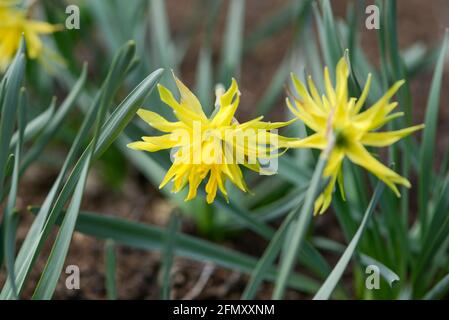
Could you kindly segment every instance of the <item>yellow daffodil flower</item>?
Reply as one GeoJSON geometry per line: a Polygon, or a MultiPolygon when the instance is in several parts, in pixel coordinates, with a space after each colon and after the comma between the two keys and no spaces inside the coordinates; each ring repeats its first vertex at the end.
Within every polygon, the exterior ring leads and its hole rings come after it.
{"type": "Polygon", "coordinates": [[[322,194],[318,197],[315,203],[315,213],[323,213],[330,205],[336,181],[338,181],[343,198],[344,196],[342,165],[343,159],[346,157],[354,163],[365,168],[386,184],[399,198],[400,194],[396,185],[402,185],[409,188],[410,182],[374,158],[365,147],[383,147],[391,145],[406,136],[424,127],[422,124],[395,131],[379,132],[375,131],[390,121],[404,114],[400,112],[392,113],[398,103],[389,101],[404,82],[403,80],[397,82],[372,106],[362,111],[362,107],[366,100],[369,91],[372,75],[368,75],[367,81],[359,99],[348,97],[348,88],[347,84],[349,73],[348,65],[344,57],[337,63],[336,74],[336,84],[334,88],[331,82],[328,69],[324,69],[325,93],[321,98],[312,79],[308,77],[308,88],[298,80],[296,76],[292,75],[293,84],[301,99],[292,98],[292,102],[287,98],[287,105],[293,114],[305,123],[314,133],[302,140],[288,143],[289,147],[302,148],[314,148],[324,150],[329,142],[330,138],[334,139],[335,144],[329,155],[327,164],[324,171],[324,176],[329,178],[329,182],[322,194]]]}
{"type": "Polygon", "coordinates": [[[12,6],[13,1],[0,0],[0,71],[6,69],[13,57],[19,46],[22,34],[24,34],[27,47],[27,54],[30,59],[35,59],[39,57],[43,50],[43,45],[39,36],[42,34],[48,34],[57,31],[59,27],[48,23],[29,19],[26,16],[25,12],[12,6]]]}
{"type": "Polygon", "coordinates": [[[178,121],[170,122],[154,112],[143,109],[138,110],[137,114],[152,127],[167,134],[159,136],[142,137],[143,141],[133,142],[127,146],[133,149],[153,152],[164,149],[171,149],[173,163],[160,185],[160,189],[173,180],[172,192],[179,192],[189,183],[189,189],[186,201],[196,197],[198,188],[201,182],[209,176],[205,189],[208,203],[214,202],[218,188],[227,200],[226,180],[229,180],[244,192],[249,191],[239,166],[242,165],[254,171],[265,174],[270,174],[261,167],[260,159],[267,159],[278,156],[279,149],[289,141],[297,140],[282,137],[272,132],[276,129],[284,126],[291,122],[281,122],[271,123],[261,121],[263,117],[259,117],[250,121],[240,124],[234,118],[239,102],[240,93],[235,78],[227,91],[217,95],[216,109],[211,116],[207,117],[197,97],[178,79],[174,76],[175,81],[180,94],[179,103],[167,88],[159,84],[158,89],[161,100],[173,109],[174,114],[178,121]]]}

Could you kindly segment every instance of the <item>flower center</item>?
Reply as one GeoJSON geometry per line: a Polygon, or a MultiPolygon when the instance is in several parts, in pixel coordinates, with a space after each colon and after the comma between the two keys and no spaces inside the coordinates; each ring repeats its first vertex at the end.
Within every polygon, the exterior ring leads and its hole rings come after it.
{"type": "Polygon", "coordinates": [[[338,128],[334,128],[335,140],[335,145],[338,147],[342,148],[349,145],[349,138],[345,129],[341,127],[336,127],[338,128]]]}

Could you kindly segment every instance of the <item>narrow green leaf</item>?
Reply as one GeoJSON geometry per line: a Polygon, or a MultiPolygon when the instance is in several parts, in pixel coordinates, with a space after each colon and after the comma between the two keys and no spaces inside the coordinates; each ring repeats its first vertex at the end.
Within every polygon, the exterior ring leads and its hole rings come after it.
{"type": "MultiPolygon", "coordinates": [[[[83,69],[80,76],[78,80],[69,94],[57,110],[54,115],[51,119],[46,125],[44,130],[42,134],[35,142],[30,150],[25,157],[21,166],[21,172],[23,173],[26,169],[42,152],[44,148],[53,137],[62,125],[64,120],[67,116],[69,112],[74,105],[77,98],[84,86],[87,74],[87,66],[88,65],[84,64],[83,69]]],[[[56,99],[53,99],[51,104],[49,108],[54,109],[56,99]]]]}
{"type": "MultiPolygon", "coordinates": [[[[263,237],[267,239],[270,239],[274,233],[274,230],[270,227],[262,222],[258,220],[249,212],[242,208],[238,205],[234,203],[230,202],[228,203],[222,196],[218,195],[217,196],[214,202],[215,207],[224,211],[232,215],[246,225],[247,227],[263,237]]],[[[204,189],[200,192],[205,195],[204,189]]]]}
{"type": "Polygon", "coordinates": [[[280,227],[273,237],[268,246],[259,260],[251,275],[250,279],[245,289],[241,298],[247,300],[254,299],[258,289],[263,280],[265,279],[267,270],[271,267],[279,252],[282,246],[285,236],[286,232],[291,224],[296,215],[297,210],[301,207],[299,205],[293,209],[285,219],[280,227]]]}
{"type": "MultiPolygon", "coordinates": [[[[98,111],[97,122],[94,137],[67,181],[50,215],[57,216],[60,212],[64,203],[67,201],[71,194],[71,187],[76,181],[76,185],[73,198],[54,244],[53,249],[32,299],[50,299],[55,289],[68,249],[78,215],[90,163],[96,153],[103,153],[113,140],[101,138],[111,131],[117,136],[120,132],[113,130],[117,127],[123,129],[127,123],[123,123],[124,119],[131,120],[131,115],[128,114],[129,109],[136,111],[149,92],[139,92],[137,87],[127,98],[122,105],[117,108],[110,118],[115,119],[116,112],[124,117],[117,119],[118,123],[110,123],[106,122],[104,128],[100,129],[111,97],[106,95],[110,86],[106,85],[100,100],[100,108],[98,111]],[[97,150],[97,141],[101,147],[97,150]],[[137,91],[136,97],[132,95],[137,91]],[[110,140],[108,144],[105,143],[110,140]]],[[[154,79],[150,74],[151,84],[151,88],[155,86],[154,79]]]]}
{"type": "Polygon", "coordinates": [[[440,44],[430,49],[426,48],[422,43],[413,43],[409,48],[405,49],[403,53],[404,61],[409,78],[414,78],[422,72],[427,70],[434,66],[437,60],[439,53],[441,49],[440,44]]]}
{"type": "Polygon", "coordinates": [[[266,205],[257,208],[252,210],[253,214],[257,216],[261,221],[269,221],[274,219],[286,213],[292,209],[297,205],[303,202],[306,189],[302,187],[300,188],[295,188],[290,192],[286,195],[266,205]]]}
{"type": "Polygon", "coordinates": [[[170,279],[170,275],[172,267],[174,255],[174,251],[176,247],[176,238],[180,223],[180,219],[179,214],[175,209],[171,215],[169,223],[167,230],[166,237],[163,250],[163,256],[161,272],[161,280],[162,284],[161,291],[161,299],[166,300],[170,300],[170,287],[171,283],[170,279]]]}
{"type": "MultiPolygon", "coordinates": [[[[95,114],[96,108],[91,108],[90,112],[85,118],[79,131],[71,147],[64,163],[60,171],[44,201],[37,217],[32,224],[19,251],[15,267],[17,276],[16,282],[18,283],[19,292],[21,291],[27,276],[31,268],[43,242],[44,235],[42,232],[49,214],[52,206],[58,194],[58,192],[63,183],[63,179],[71,166],[74,164],[78,152],[81,148],[84,141],[87,137],[92,125],[95,120],[95,114]]],[[[11,297],[11,288],[7,282],[1,291],[0,298],[6,299],[11,297]]]]}
{"type": "MultiPolygon", "coordinates": [[[[16,234],[18,226],[20,221],[20,217],[16,210],[12,216],[12,225],[11,229],[13,234],[16,234]]],[[[5,237],[4,236],[0,236],[0,268],[3,264],[5,256],[4,247],[4,241],[5,237]]],[[[0,222],[0,235],[4,235],[5,234],[4,227],[4,222],[3,220],[1,224],[0,222]]]]}
{"type": "Polygon", "coordinates": [[[322,0],[320,2],[322,9],[322,14],[321,16],[316,5],[314,5],[314,13],[317,24],[319,39],[322,49],[324,57],[326,64],[329,68],[330,75],[335,76],[334,69],[338,61],[341,57],[343,52],[339,39],[337,32],[338,30],[336,27],[332,11],[331,5],[329,0],[322,0]]]}
{"type": "Polygon", "coordinates": [[[19,145],[17,145],[16,150],[16,155],[14,158],[15,160],[11,186],[7,203],[4,212],[4,233],[2,234],[3,238],[3,248],[5,260],[5,263],[11,287],[12,287],[13,296],[16,300],[18,298],[17,285],[11,280],[15,279],[14,266],[16,236],[13,215],[16,214],[14,210],[15,205],[16,201],[18,185],[18,172],[20,157],[19,145]]]}
{"type": "MultiPolygon", "coordinates": [[[[125,55],[119,55],[113,64],[113,68],[109,73],[101,92],[99,106],[96,116],[96,122],[92,141],[85,153],[87,156],[82,164],[80,175],[75,188],[73,197],[66,214],[62,223],[46,265],[33,295],[33,299],[51,299],[55,289],[66,258],[80,208],[90,166],[100,131],[108,108],[112,100],[112,95],[115,90],[114,82],[109,80],[115,77],[115,71],[122,69],[126,69],[129,65],[134,55],[134,46],[132,49],[127,51],[125,55]]],[[[59,215],[58,210],[52,210],[50,214],[59,215]]],[[[60,194],[58,200],[62,199],[60,194]]]]}
{"type": "Polygon", "coordinates": [[[291,68],[290,55],[287,55],[281,63],[273,77],[269,85],[265,91],[261,99],[257,103],[256,116],[264,115],[271,111],[280,95],[290,72],[291,72],[291,68]]]}
{"type": "MultiPolygon", "coordinates": [[[[3,195],[4,186],[4,182],[11,158],[9,153],[9,149],[16,119],[16,115],[18,115],[19,137],[19,141],[16,145],[13,170],[10,190],[7,203],[5,207],[2,228],[2,249],[6,264],[8,275],[14,276],[15,235],[16,227],[14,223],[14,210],[17,194],[19,177],[18,172],[21,155],[22,141],[24,126],[24,93],[20,90],[23,80],[25,65],[25,43],[22,36],[21,44],[12,63],[6,73],[1,84],[0,106],[1,110],[0,129],[0,195],[3,195]]],[[[15,299],[18,295],[17,287],[14,281],[10,280],[12,294],[15,299]]]]}
{"type": "Polygon", "coordinates": [[[244,52],[249,52],[261,42],[266,39],[274,36],[290,25],[296,20],[301,20],[301,17],[305,17],[310,10],[312,1],[311,0],[299,1],[293,0],[288,3],[277,11],[270,17],[266,19],[249,34],[244,44],[244,52]]]}
{"type": "Polygon", "coordinates": [[[242,55],[242,49],[245,5],[245,1],[237,0],[231,0],[229,3],[229,7],[227,15],[226,27],[224,36],[223,49],[221,54],[220,77],[221,82],[226,86],[229,84],[232,76],[236,77],[240,72],[240,67],[242,55]]]}
{"type": "Polygon", "coordinates": [[[9,156],[9,152],[8,151],[13,133],[17,110],[18,108],[19,92],[21,87],[24,74],[25,64],[25,56],[23,52],[24,49],[22,44],[22,49],[20,49],[8,70],[4,80],[4,95],[2,103],[0,106],[1,110],[0,129],[0,194],[3,194],[3,186],[5,177],[7,160],[9,156]]]}
{"type": "Polygon", "coordinates": [[[357,24],[359,19],[358,15],[361,10],[357,5],[361,2],[357,2],[355,3],[349,3],[347,9],[347,16],[346,20],[348,21],[349,31],[347,35],[346,47],[349,52],[350,65],[353,66],[354,56],[356,53],[355,49],[358,32],[357,24]]]}
{"type": "Polygon", "coordinates": [[[212,113],[213,107],[212,95],[213,89],[213,82],[212,59],[212,52],[210,47],[204,47],[201,48],[198,59],[196,75],[196,90],[198,98],[202,106],[204,111],[208,115],[212,113]]]}
{"type": "Polygon", "coordinates": [[[414,269],[412,274],[412,278],[414,286],[414,295],[417,296],[424,294],[425,284],[424,278],[429,274],[429,268],[437,256],[437,252],[441,249],[444,249],[444,244],[447,239],[447,235],[449,231],[449,216],[447,213],[449,209],[449,177],[445,177],[440,193],[435,195],[436,200],[433,208],[430,212],[431,219],[426,233],[420,245],[421,249],[416,259],[416,263],[413,265],[414,269]]]}
{"type": "MultiPolygon", "coordinates": [[[[85,234],[93,236],[100,239],[113,239],[116,243],[146,250],[163,250],[166,237],[166,230],[159,227],[144,224],[110,216],[101,215],[88,212],[81,212],[76,225],[76,230],[85,234]]],[[[175,251],[177,255],[199,261],[210,261],[223,267],[247,273],[250,273],[256,265],[257,260],[250,256],[221,246],[204,240],[180,233],[178,233],[175,251]]],[[[318,285],[316,281],[304,275],[293,273],[288,280],[288,285],[293,288],[308,293],[313,293],[318,289],[318,285]]],[[[273,281],[277,273],[276,269],[272,267],[267,272],[267,280],[273,281]]],[[[31,208],[33,213],[37,212],[40,208],[31,208]]],[[[56,223],[60,223],[60,218],[56,223]]]]}
{"type": "Polygon", "coordinates": [[[89,157],[84,164],[82,171],[74,192],[72,201],[69,206],[57,236],[52,250],[37,286],[33,295],[33,299],[42,300],[47,300],[52,298],[55,289],[64,264],[78,215],[83,195],[84,189],[88,174],[91,157],[89,157]]]}
{"type": "Polygon", "coordinates": [[[287,245],[289,250],[286,254],[282,256],[280,263],[280,271],[277,278],[272,296],[273,299],[280,299],[283,297],[288,279],[292,271],[292,269],[298,253],[302,245],[313,214],[314,204],[316,197],[318,193],[322,176],[327,160],[327,152],[331,149],[333,145],[329,145],[329,149],[326,149],[326,152],[321,155],[315,169],[308,189],[306,195],[303,206],[297,209],[295,213],[295,218],[292,222],[292,231],[293,233],[287,245]]]}
{"type": "Polygon", "coordinates": [[[360,254],[360,261],[364,266],[368,266],[373,265],[377,266],[381,275],[389,285],[391,288],[395,282],[400,281],[400,277],[392,270],[377,260],[372,258],[372,257],[362,254],[360,254]]]}
{"type": "Polygon", "coordinates": [[[121,29],[117,27],[118,23],[115,21],[110,21],[115,18],[114,11],[116,5],[115,1],[109,1],[109,5],[105,5],[104,1],[93,1],[88,3],[93,14],[96,19],[96,23],[100,28],[104,30],[108,30],[110,32],[104,32],[104,39],[109,48],[114,51],[118,49],[121,43],[119,39],[121,35],[121,29]],[[114,29],[113,31],[110,29],[114,29]]]}
{"type": "Polygon", "coordinates": [[[419,187],[419,219],[421,226],[421,232],[424,237],[428,223],[427,211],[427,207],[429,203],[429,196],[431,181],[431,174],[429,174],[429,168],[433,168],[433,163],[435,150],[437,123],[438,115],[440,104],[440,96],[445,57],[448,40],[448,31],[446,31],[444,38],[443,43],[435,69],[432,81],[426,109],[425,120],[424,122],[426,127],[423,132],[420,154],[419,187]]]}
{"type": "Polygon", "coordinates": [[[314,300],[327,300],[331,295],[333,291],[338,283],[352,256],[357,246],[369,219],[376,206],[381,194],[382,194],[384,187],[383,183],[379,182],[377,186],[373,196],[368,207],[365,212],[363,219],[356,233],[338,262],[320,289],[314,297],[314,300]]]}
{"type": "Polygon", "coordinates": [[[115,243],[112,239],[107,239],[105,243],[105,254],[106,276],[106,288],[107,296],[109,300],[116,300],[118,296],[117,294],[116,275],[116,267],[117,263],[116,258],[116,248],[115,243]]]}
{"type": "MultiPolygon", "coordinates": [[[[108,80],[114,78],[114,72],[122,65],[125,70],[130,63],[134,55],[134,47],[124,55],[120,55],[113,65],[118,67],[111,70],[101,91],[99,108],[96,115],[96,120],[93,139],[89,147],[84,154],[88,154],[86,159],[82,164],[82,168],[79,179],[75,188],[73,197],[62,223],[51,252],[33,295],[33,299],[51,299],[53,295],[66,258],[78,216],[82,200],[90,166],[103,122],[108,108],[112,100],[111,94],[115,93],[113,82],[108,80]]],[[[54,214],[60,214],[56,210],[54,214]]]]}
{"type": "MultiPolygon", "coordinates": [[[[55,108],[54,110],[54,105],[50,105],[50,107],[29,122],[26,127],[24,131],[23,138],[23,142],[26,143],[40,133],[46,126],[50,121],[54,114],[55,108]]],[[[16,143],[17,143],[18,139],[19,132],[17,130],[12,137],[10,145],[10,149],[14,148],[16,143]]]]}
{"type": "Polygon", "coordinates": [[[448,292],[449,288],[449,274],[448,274],[436,284],[424,297],[425,300],[433,300],[442,298],[448,292]]]}
{"type": "Polygon", "coordinates": [[[95,151],[95,158],[98,158],[112,143],[116,139],[131,120],[134,117],[137,110],[141,106],[143,102],[150,93],[163,73],[163,69],[158,69],[153,72],[144,79],[125,99],[116,109],[106,121],[101,131],[95,151]]]}
{"type": "Polygon", "coordinates": [[[4,248],[5,262],[8,274],[14,297],[18,298],[17,286],[13,280],[15,279],[14,268],[15,253],[16,233],[15,235],[16,228],[14,220],[15,208],[18,190],[20,165],[23,142],[23,134],[25,126],[25,91],[23,87],[20,93],[17,112],[18,124],[18,142],[15,147],[14,166],[12,176],[11,186],[6,206],[4,212],[4,237],[3,242],[4,248]]]}
{"type": "MultiPolygon", "coordinates": [[[[62,182],[63,174],[59,175],[45,201],[40,213],[31,228],[23,244],[16,262],[17,275],[19,290],[23,285],[37,255],[53,225],[55,219],[64,205],[71,196],[75,188],[88,154],[85,152],[76,165],[54,205],[52,204],[56,198],[59,189],[62,182]]],[[[117,108],[107,120],[100,133],[94,156],[96,158],[100,156],[120,133],[133,117],[136,111],[161,76],[162,70],[160,69],[151,74],[139,84],[117,108]]],[[[11,288],[5,285],[0,296],[4,298],[11,297],[11,288]]],[[[90,119],[95,119],[95,113],[92,114],[83,125],[86,135],[89,128],[87,124],[92,125],[90,119]]],[[[71,161],[75,159],[72,149],[63,168],[67,169],[71,161]]],[[[104,86],[107,88],[118,87],[117,79],[108,78],[115,83],[115,85],[104,86]]],[[[97,95],[94,105],[100,102],[100,96],[97,95]]],[[[76,143],[81,143],[82,137],[77,137],[76,143]]],[[[127,66],[126,64],[122,73],[125,73],[127,66]]],[[[78,147],[75,143],[73,147],[78,147]]],[[[121,74],[120,79],[124,78],[121,74]]]]}
{"type": "Polygon", "coordinates": [[[150,18],[150,29],[151,35],[153,56],[155,60],[154,63],[154,67],[159,66],[166,68],[174,68],[176,64],[175,61],[175,49],[171,40],[169,27],[165,5],[165,1],[161,0],[155,0],[150,2],[149,10],[150,18]]]}
{"type": "MultiPolygon", "coordinates": [[[[366,266],[372,265],[376,265],[379,269],[380,274],[391,287],[395,282],[400,280],[399,276],[392,270],[384,264],[370,256],[359,252],[358,255],[360,258],[360,263],[366,266]]],[[[329,239],[320,237],[314,237],[313,243],[316,247],[320,249],[327,250],[341,254],[345,251],[346,247],[339,243],[329,239]]]]}
{"type": "Polygon", "coordinates": [[[278,159],[278,175],[287,181],[289,181],[295,185],[300,186],[305,186],[310,181],[311,177],[310,172],[303,167],[299,166],[295,160],[291,156],[285,155],[278,159]]]}
{"type": "Polygon", "coordinates": [[[218,17],[222,4],[222,0],[216,0],[218,1],[206,2],[208,6],[207,9],[209,12],[207,16],[206,27],[203,43],[204,43],[199,52],[196,74],[196,92],[199,100],[206,114],[209,115],[213,110],[213,76],[212,53],[212,42],[215,29],[218,21],[218,17]]]}

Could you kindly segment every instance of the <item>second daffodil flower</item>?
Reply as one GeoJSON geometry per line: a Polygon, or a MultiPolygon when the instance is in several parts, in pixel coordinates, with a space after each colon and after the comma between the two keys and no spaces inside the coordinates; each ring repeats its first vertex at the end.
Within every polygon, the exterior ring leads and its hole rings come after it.
{"type": "Polygon", "coordinates": [[[366,147],[385,147],[422,128],[422,124],[395,131],[379,132],[375,131],[390,121],[402,115],[402,112],[391,113],[398,103],[389,101],[404,82],[403,80],[397,82],[372,106],[362,111],[362,107],[366,100],[369,90],[372,76],[368,75],[367,81],[359,99],[348,97],[348,82],[349,68],[344,56],[338,63],[336,69],[336,84],[333,88],[327,67],[324,72],[325,94],[321,97],[311,77],[308,78],[308,89],[292,74],[292,78],[294,86],[301,99],[292,97],[292,102],[287,98],[287,104],[292,113],[298,117],[314,133],[302,140],[289,143],[289,147],[302,148],[314,148],[324,150],[329,143],[330,138],[334,139],[335,144],[329,155],[328,161],[324,171],[324,176],[329,178],[328,184],[315,203],[315,213],[322,213],[329,207],[337,180],[344,198],[342,167],[342,163],[345,156],[354,163],[365,168],[386,184],[396,195],[401,196],[396,185],[410,186],[409,181],[381,163],[369,153],[366,147]]]}
{"type": "MultiPolygon", "coordinates": [[[[39,35],[52,33],[60,29],[60,26],[56,26],[45,22],[28,19],[25,11],[14,6],[15,2],[16,1],[0,0],[0,71],[4,71],[8,66],[19,46],[22,35],[24,35],[27,48],[28,57],[31,59],[39,58],[44,50],[45,49],[39,35]]],[[[48,52],[52,57],[61,59],[51,52],[48,52]]]]}
{"type": "Polygon", "coordinates": [[[186,200],[190,200],[196,197],[198,188],[203,180],[207,179],[205,190],[207,194],[206,201],[211,204],[214,200],[219,189],[227,200],[228,193],[225,185],[228,180],[244,192],[248,191],[239,164],[257,172],[268,174],[264,170],[260,160],[268,160],[279,155],[279,149],[289,141],[294,140],[277,135],[273,130],[285,126],[288,122],[269,123],[261,121],[262,117],[243,123],[238,123],[234,116],[238,106],[240,94],[236,81],[232,78],[232,83],[228,90],[217,95],[216,109],[210,117],[206,116],[198,99],[181,81],[174,76],[177,87],[180,93],[180,101],[176,100],[171,92],[159,83],[158,89],[161,100],[171,108],[178,121],[170,122],[155,112],[143,109],[138,110],[138,115],[152,127],[167,134],[156,136],[144,136],[141,141],[130,143],[128,147],[138,150],[153,152],[165,149],[172,149],[172,164],[161,183],[160,188],[172,181],[173,185],[172,191],[176,193],[182,190],[188,183],[189,189],[186,200]]]}

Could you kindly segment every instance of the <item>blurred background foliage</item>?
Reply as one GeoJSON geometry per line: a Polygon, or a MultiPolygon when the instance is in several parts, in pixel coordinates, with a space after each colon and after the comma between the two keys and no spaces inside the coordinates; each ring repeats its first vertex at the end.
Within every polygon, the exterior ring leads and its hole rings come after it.
{"type": "MultiPolygon", "coordinates": [[[[441,83],[445,62],[444,30],[449,23],[449,10],[445,1],[346,1],[176,0],[119,0],[65,1],[48,0],[25,2],[32,16],[57,24],[65,22],[67,5],[76,4],[80,9],[80,29],[64,30],[46,38],[45,43],[59,53],[64,61],[49,61],[45,65],[33,60],[27,61],[25,81],[30,106],[26,108],[27,123],[41,116],[42,124],[25,145],[30,160],[24,161],[18,205],[25,214],[17,233],[20,244],[33,218],[25,210],[28,205],[41,206],[90,112],[113,60],[128,41],[133,40],[136,48],[110,101],[121,102],[141,81],[158,68],[165,68],[159,81],[176,93],[170,70],[174,71],[198,96],[207,114],[213,110],[215,84],[229,85],[232,76],[238,80],[242,94],[239,118],[246,120],[255,115],[265,115],[265,120],[291,119],[284,102],[290,71],[303,78],[309,73],[323,89],[322,69],[327,64],[333,76],[336,63],[347,47],[351,66],[350,88],[352,96],[358,96],[368,73],[374,74],[368,103],[375,102],[395,80],[406,79],[407,83],[395,97],[407,116],[392,124],[393,128],[425,121],[427,126],[423,145],[418,137],[411,137],[392,147],[382,157],[411,180],[414,187],[398,199],[385,190],[360,242],[352,265],[333,294],[337,298],[416,298],[445,296],[449,282],[447,202],[448,128],[441,125],[449,115],[447,111],[448,91],[441,83]],[[382,277],[381,290],[367,290],[365,286],[365,267],[371,263],[380,266],[382,277]],[[366,30],[366,6],[375,3],[381,10],[381,30],[366,30]],[[82,77],[83,62],[88,66],[83,88],[74,89],[82,77]],[[45,127],[57,113],[59,121],[45,134],[45,127]]],[[[278,175],[267,178],[245,171],[252,193],[244,195],[230,186],[230,204],[219,196],[212,207],[200,196],[190,202],[183,202],[185,194],[172,194],[157,187],[170,163],[168,151],[151,154],[126,150],[126,143],[156,132],[136,117],[100,158],[89,175],[77,227],[66,263],[81,265],[83,277],[88,272],[89,282],[77,292],[67,292],[61,279],[56,289],[56,297],[101,298],[148,298],[163,297],[226,298],[255,297],[270,298],[272,285],[268,283],[245,289],[248,279],[240,273],[252,274],[252,280],[274,280],[279,272],[264,254],[285,255],[293,228],[279,223],[288,219],[288,213],[302,204],[319,154],[307,150],[294,150],[279,159],[278,175]],[[205,273],[210,283],[197,294],[192,293],[205,273]],[[277,236],[284,240],[278,249],[271,252],[267,244],[277,236]],[[208,263],[204,264],[173,260],[173,255],[208,263]],[[80,234],[108,240],[103,249],[103,243],[80,234]],[[207,273],[211,264],[221,266],[217,270],[207,273]],[[105,251],[105,262],[97,256],[105,251]],[[128,248],[149,250],[151,254],[128,248]],[[163,251],[160,258],[154,251],[163,251]]],[[[357,168],[345,163],[346,203],[338,194],[329,213],[314,219],[305,244],[299,253],[299,266],[289,280],[286,298],[310,298],[316,293],[355,234],[374,191],[375,180],[357,168]]],[[[30,297],[51,248],[46,244],[23,292],[24,297],[30,297]]],[[[155,90],[142,101],[142,106],[157,112],[170,120],[173,116],[160,100],[155,90]]],[[[307,129],[299,121],[283,130],[283,135],[304,137],[307,129]]],[[[55,240],[52,232],[47,243],[55,240]]]]}

